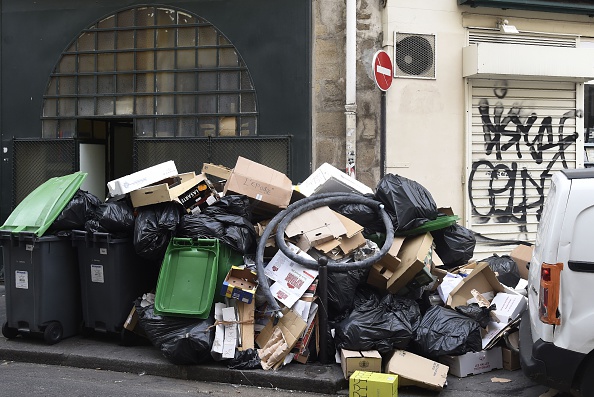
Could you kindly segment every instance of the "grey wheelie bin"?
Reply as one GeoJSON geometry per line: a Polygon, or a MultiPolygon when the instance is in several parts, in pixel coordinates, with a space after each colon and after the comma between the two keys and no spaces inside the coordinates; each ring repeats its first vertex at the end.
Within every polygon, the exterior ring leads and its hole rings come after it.
{"type": "Polygon", "coordinates": [[[22,334],[42,335],[47,344],[53,344],[78,333],[82,316],[81,312],[79,270],[76,254],[71,238],[63,238],[44,234],[76,192],[86,177],[85,173],[78,172],[67,176],[52,178],[37,188],[20,203],[0,229],[0,242],[2,248],[5,271],[6,311],[7,320],[2,329],[3,336],[10,339],[22,334]]]}
{"type": "Polygon", "coordinates": [[[83,335],[89,335],[94,332],[105,333],[118,333],[122,339],[122,343],[126,343],[127,336],[123,326],[136,298],[149,291],[155,287],[157,275],[155,265],[137,255],[131,238],[119,238],[107,233],[79,231],[72,231],[72,241],[78,252],[81,292],[82,316],[83,321],[81,331],[83,335]]]}

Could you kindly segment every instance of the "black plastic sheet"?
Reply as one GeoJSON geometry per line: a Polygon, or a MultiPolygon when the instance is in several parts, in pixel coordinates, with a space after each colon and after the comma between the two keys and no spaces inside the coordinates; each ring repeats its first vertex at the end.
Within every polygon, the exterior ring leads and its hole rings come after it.
{"type": "Polygon", "coordinates": [[[158,261],[163,259],[165,253],[170,240],[174,234],[183,212],[183,208],[180,204],[173,202],[167,202],[137,208],[138,213],[134,227],[134,245],[136,253],[144,258],[158,261]]]}
{"type": "Polygon", "coordinates": [[[65,230],[83,230],[87,221],[92,218],[95,211],[102,203],[100,199],[88,192],[79,189],[74,195],[51,225],[49,232],[65,230]]]}
{"type": "Polygon", "coordinates": [[[354,307],[355,295],[357,288],[360,284],[364,283],[368,276],[369,269],[355,269],[344,272],[332,272],[328,273],[328,283],[327,287],[328,295],[328,318],[331,320],[341,319],[347,316],[354,307]]]}
{"type": "Polygon", "coordinates": [[[486,328],[488,324],[491,320],[491,312],[496,309],[494,305],[487,307],[480,307],[477,303],[473,303],[465,306],[458,306],[454,309],[458,312],[471,318],[479,323],[482,328],[486,328]]]}
{"type": "Polygon", "coordinates": [[[115,235],[130,236],[134,233],[135,218],[133,209],[129,203],[125,200],[111,201],[103,203],[96,208],[91,219],[89,219],[85,225],[85,229],[90,232],[111,233],[115,235]]]}
{"type": "Polygon", "coordinates": [[[252,369],[262,369],[261,360],[256,349],[247,349],[243,351],[236,350],[235,357],[228,362],[228,368],[233,369],[239,369],[243,370],[252,369]]]}
{"type": "Polygon", "coordinates": [[[473,256],[476,240],[473,231],[458,224],[455,224],[443,229],[436,230],[431,232],[435,245],[435,250],[444,264],[444,268],[452,268],[466,264],[473,256]]]}
{"type": "Polygon", "coordinates": [[[515,261],[508,255],[504,255],[500,256],[495,254],[490,257],[484,259],[480,262],[487,262],[501,283],[513,289],[518,283],[521,277],[519,273],[518,267],[515,261]]]}

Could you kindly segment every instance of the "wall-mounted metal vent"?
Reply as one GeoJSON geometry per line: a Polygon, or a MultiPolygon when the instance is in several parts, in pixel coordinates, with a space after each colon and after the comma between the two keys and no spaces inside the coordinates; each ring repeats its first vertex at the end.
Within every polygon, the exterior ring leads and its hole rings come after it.
{"type": "Polygon", "coordinates": [[[436,67],[435,63],[436,55],[435,51],[436,43],[435,35],[429,34],[417,34],[394,32],[394,77],[405,78],[414,78],[435,79],[436,75],[436,67]]]}
{"type": "Polygon", "coordinates": [[[523,45],[576,48],[576,36],[565,36],[547,35],[531,33],[526,33],[510,34],[502,33],[498,30],[487,30],[469,29],[469,44],[486,43],[514,44],[523,45]]]}

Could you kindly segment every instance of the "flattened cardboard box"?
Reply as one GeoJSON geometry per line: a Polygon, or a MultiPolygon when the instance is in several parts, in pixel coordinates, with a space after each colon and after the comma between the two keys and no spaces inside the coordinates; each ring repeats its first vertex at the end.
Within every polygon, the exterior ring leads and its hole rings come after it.
{"type": "Polygon", "coordinates": [[[423,357],[404,350],[396,350],[385,366],[385,372],[399,375],[399,386],[415,386],[438,391],[442,390],[447,380],[448,366],[423,357]]]}
{"type": "Polygon", "coordinates": [[[484,294],[490,292],[498,293],[499,292],[505,292],[504,288],[498,280],[494,273],[486,262],[480,262],[467,277],[463,278],[462,282],[457,285],[450,293],[445,304],[453,309],[458,306],[462,306],[467,305],[468,300],[474,297],[471,292],[475,288],[479,293],[484,294]]]}
{"type": "Polygon", "coordinates": [[[225,195],[233,193],[238,194],[243,194],[250,198],[252,202],[257,204],[253,211],[262,210],[263,212],[276,210],[286,208],[290,202],[293,189],[291,180],[285,174],[258,163],[242,157],[238,157],[237,162],[230,176],[225,185],[223,193],[225,195]]]}
{"type": "Polygon", "coordinates": [[[382,370],[382,358],[380,354],[377,350],[363,351],[354,351],[343,349],[341,349],[341,366],[346,380],[356,371],[381,372],[382,370]]]}
{"type": "Polygon", "coordinates": [[[256,343],[260,347],[259,354],[262,360],[272,354],[278,358],[272,362],[267,362],[274,368],[279,367],[286,356],[297,343],[297,342],[307,327],[307,323],[298,315],[292,310],[285,309],[282,316],[275,327],[271,319],[262,330],[256,339],[256,343]],[[272,339],[274,332],[277,327],[280,331],[285,343],[279,345],[276,341],[272,339]]]}
{"type": "Polygon", "coordinates": [[[314,193],[333,192],[342,192],[366,194],[373,194],[373,190],[349,175],[333,166],[325,162],[313,172],[308,178],[299,185],[299,191],[308,197],[314,193]]]}
{"type": "Polygon", "coordinates": [[[433,239],[430,233],[426,233],[421,235],[406,238],[398,254],[401,261],[400,265],[396,269],[387,284],[387,290],[391,293],[396,293],[403,288],[414,279],[417,274],[422,271],[425,266],[425,260],[433,243],[433,239]]]}
{"type": "Polygon", "coordinates": [[[335,260],[340,259],[366,244],[366,240],[362,233],[365,228],[348,218],[336,212],[332,211],[341,223],[347,232],[338,238],[318,245],[315,248],[335,260]]]}
{"type": "Polygon", "coordinates": [[[392,245],[384,257],[371,266],[368,278],[367,283],[381,290],[386,290],[389,281],[400,264],[401,262],[398,254],[405,239],[404,237],[395,237],[392,245]]]}
{"type": "Polygon", "coordinates": [[[367,371],[356,371],[349,377],[349,397],[398,397],[399,378],[397,375],[380,373],[367,371]]]}
{"type": "Polygon", "coordinates": [[[469,375],[474,375],[488,372],[495,369],[499,369],[503,368],[501,347],[495,347],[489,350],[485,350],[478,352],[470,352],[463,355],[455,356],[447,355],[439,357],[441,362],[449,366],[450,373],[458,377],[465,377],[469,375]]]}
{"type": "Polygon", "coordinates": [[[296,245],[302,250],[306,252],[311,248],[331,240],[335,240],[348,232],[342,223],[332,210],[328,206],[323,206],[307,212],[298,216],[287,225],[285,232],[288,238],[293,239],[297,238],[296,245]]]}
{"type": "Polygon", "coordinates": [[[136,207],[145,206],[158,203],[171,201],[175,200],[178,196],[204,180],[204,175],[197,175],[193,172],[190,172],[177,175],[178,181],[180,183],[174,184],[176,178],[170,178],[162,180],[156,183],[130,192],[130,196],[133,206],[136,207]]]}

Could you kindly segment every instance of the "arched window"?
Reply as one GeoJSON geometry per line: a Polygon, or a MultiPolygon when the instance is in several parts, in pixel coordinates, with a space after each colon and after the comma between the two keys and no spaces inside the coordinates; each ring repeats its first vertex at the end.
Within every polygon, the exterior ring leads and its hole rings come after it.
{"type": "Polygon", "coordinates": [[[76,137],[79,120],[116,119],[133,120],[135,137],[140,138],[168,137],[243,136],[256,135],[258,114],[255,90],[248,69],[233,44],[215,27],[203,18],[170,8],[144,6],[123,10],[100,20],[83,31],[63,53],[50,77],[44,99],[42,115],[44,138],[76,137]]]}

